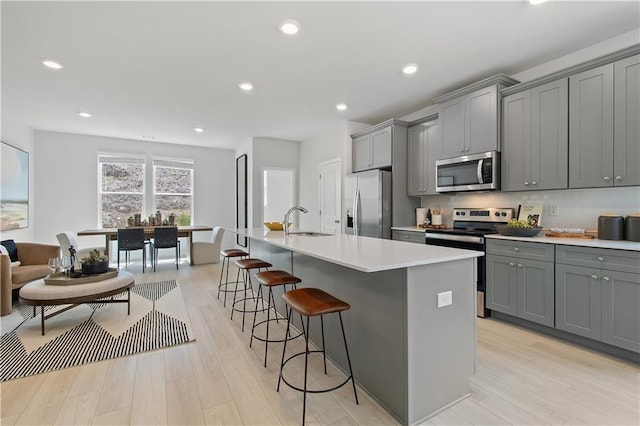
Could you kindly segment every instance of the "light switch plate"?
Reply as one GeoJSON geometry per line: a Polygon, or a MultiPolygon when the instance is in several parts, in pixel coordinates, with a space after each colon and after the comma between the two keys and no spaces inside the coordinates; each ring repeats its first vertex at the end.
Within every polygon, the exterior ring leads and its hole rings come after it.
{"type": "Polygon", "coordinates": [[[452,291],[445,291],[447,292],[438,293],[438,297],[437,306],[439,308],[451,305],[452,303],[452,291]]]}

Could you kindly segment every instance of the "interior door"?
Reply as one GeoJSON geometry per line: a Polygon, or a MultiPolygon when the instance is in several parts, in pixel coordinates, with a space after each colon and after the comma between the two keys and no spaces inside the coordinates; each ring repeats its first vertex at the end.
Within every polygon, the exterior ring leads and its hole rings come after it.
{"type": "Polygon", "coordinates": [[[319,166],[319,203],[320,211],[321,231],[329,233],[340,233],[341,211],[342,211],[341,204],[342,197],[341,190],[341,163],[339,158],[328,162],[321,163],[319,166]]]}

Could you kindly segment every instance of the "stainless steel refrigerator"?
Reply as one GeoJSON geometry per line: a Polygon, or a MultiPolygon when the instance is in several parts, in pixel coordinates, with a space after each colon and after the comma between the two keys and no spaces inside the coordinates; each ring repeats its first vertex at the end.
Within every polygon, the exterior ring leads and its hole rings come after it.
{"type": "Polygon", "coordinates": [[[391,239],[391,206],[392,198],[391,171],[371,170],[352,174],[346,176],[345,185],[345,203],[343,204],[345,229],[345,234],[391,239]]]}

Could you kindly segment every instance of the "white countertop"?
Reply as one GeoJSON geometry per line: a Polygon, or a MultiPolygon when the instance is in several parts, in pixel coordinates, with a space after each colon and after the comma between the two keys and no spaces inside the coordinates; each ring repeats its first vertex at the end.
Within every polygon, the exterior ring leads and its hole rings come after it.
{"type": "Polygon", "coordinates": [[[443,247],[422,245],[413,243],[341,234],[313,237],[309,236],[291,235],[285,236],[283,231],[269,231],[263,228],[253,228],[251,229],[226,229],[230,231],[255,240],[261,241],[299,253],[364,272],[373,272],[418,266],[477,257],[482,256],[483,252],[443,247]]]}
{"type": "Polygon", "coordinates": [[[525,241],[539,243],[549,243],[561,245],[566,245],[590,247],[597,248],[618,249],[623,250],[640,251],[640,243],[637,242],[625,241],[603,240],[595,238],[591,239],[574,238],[545,237],[545,231],[541,231],[536,237],[514,237],[495,234],[485,235],[485,238],[525,241]]]}

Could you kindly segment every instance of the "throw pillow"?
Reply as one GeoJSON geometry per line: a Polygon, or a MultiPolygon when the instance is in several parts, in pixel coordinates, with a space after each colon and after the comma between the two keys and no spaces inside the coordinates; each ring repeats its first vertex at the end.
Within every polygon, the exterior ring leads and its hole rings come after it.
{"type": "Polygon", "coordinates": [[[14,241],[15,240],[5,240],[0,242],[0,244],[6,248],[8,252],[10,258],[12,262],[14,262],[18,261],[17,247],[14,241]]]}

